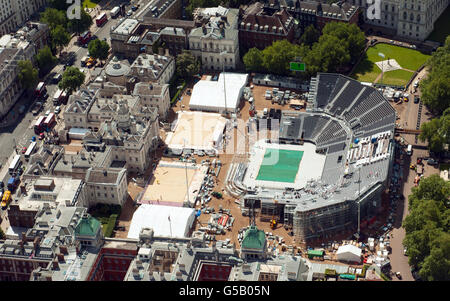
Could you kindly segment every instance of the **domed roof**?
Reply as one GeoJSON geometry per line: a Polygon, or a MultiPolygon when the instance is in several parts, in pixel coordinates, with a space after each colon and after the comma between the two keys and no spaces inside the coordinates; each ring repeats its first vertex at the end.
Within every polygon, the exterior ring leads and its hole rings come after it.
{"type": "Polygon", "coordinates": [[[122,76],[126,75],[130,70],[130,67],[123,63],[118,60],[117,57],[114,57],[110,63],[106,66],[105,71],[106,75],[115,77],[122,76]]]}

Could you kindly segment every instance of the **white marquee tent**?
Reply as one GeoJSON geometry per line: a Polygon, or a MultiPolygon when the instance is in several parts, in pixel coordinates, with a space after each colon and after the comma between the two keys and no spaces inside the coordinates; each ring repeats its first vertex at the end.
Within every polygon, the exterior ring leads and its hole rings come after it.
{"type": "Polygon", "coordinates": [[[133,216],[128,234],[128,238],[139,239],[139,234],[142,228],[152,228],[154,232],[154,236],[165,237],[175,237],[180,238],[187,237],[189,231],[195,219],[195,209],[191,208],[146,204],[142,204],[135,212],[133,216]]]}
{"type": "Polygon", "coordinates": [[[236,112],[245,86],[246,86],[248,78],[248,74],[234,73],[226,72],[220,74],[218,81],[202,80],[194,85],[190,99],[189,106],[191,110],[197,110],[215,112],[223,113],[225,109],[230,112],[236,112]],[[226,106],[225,103],[225,97],[226,99],[226,106]]]}
{"type": "Polygon", "coordinates": [[[336,254],[339,261],[354,262],[361,262],[361,256],[362,250],[359,248],[355,246],[351,245],[345,245],[339,247],[336,254]]]}

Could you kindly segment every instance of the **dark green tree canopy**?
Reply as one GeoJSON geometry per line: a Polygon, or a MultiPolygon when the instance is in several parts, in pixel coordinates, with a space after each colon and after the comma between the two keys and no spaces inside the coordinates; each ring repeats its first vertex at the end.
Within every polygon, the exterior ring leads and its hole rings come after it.
{"type": "Polygon", "coordinates": [[[53,44],[56,49],[60,49],[60,48],[68,45],[70,40],[70,34],[66,31],[64,27],[60,25],[58,25],[53,29],[52,29],[50,34],[51,38],[53,44]]]}
{"type": "Polygon", "coordinates": [[[310,47],[319,40],[320,36],[321,35],[319,30],[316,29],[313,25],[309,25],[305,30],[300,39],[300,43],[310,47]]]}
{"type": "Polygon", "coordinates": [[[178,77],[187,80],[191,77],[199,73],[200,71],[200,63],[194,55],[193,55],[188,51],[184,50],[183,52],[176,57],[176,72],[178,77]]]}
{"type": "Polygon", "coordinates": [[[56,28],[59,24],[61,27],[66,28],[68,19],[67,18],[66,11],[60,10],[53,8],[47,7],[45,11],[41,14],[40,21],[43,23],[47,24],[50,28],[51,30],[56,28]]]}
{"type": "Polygon", "coordinates": [[[67,90],[70,94],[74,91],[78,89],[84,82],[85,78],[85,74],[80,71],[77,67],[68,67],[63,74],[62,79],[59,83],[58,85],[61,90],[67,90]]]}
{"type": "Polygon", "coordinates": [[[243,62],[247,71],[259,72],[263,72],[264,69],[263,64],[263,56],[262,51],[257,48],[251,48],[243,57],[243,62]]]}
{"type": "Polygon", "coordinates": [[[110,47],[108,43],[105,41],[97,39],[96,39],[89,42],[88,47],[89,55],[95,59],[106,60],[108,56],[110,47]]]}
{"type": "Polygon", "coordinates": [[[18,62],[19,70],[18,78],[21,83],[26,89],[30,89],[35,87],[38,81],[38,71],[29,60],[25,60],[27,61],[20,61],[18,62]]]}
{"type": "Polygon", "coordinates": [[[430,110],[436,114],[440,114],[450,107],[450,36],[448,36],[444,46],[438,48],[436,52],[434,52],[426,64],[430,70],[428,77],[422,80],[420,85],[421,93],[421,98],[423,102],[430,110]]]}
{"type": "Polygon", "coordinates": [[[81,19],[73,19],[69,20],[67,24],[67,28],[69,32],[76,33],[80,34],[89,29],[90,27],[93,23],[92,17],[83,9],[81,9],[80,12],[81,15],[81,19]]]}
{"type": "Polygon", "coordinates": [[[45,46],[45,47],[39,50],[36,56],[36,61],[38,66],[40,70],[44,73],[48,72],[56,63],[57,62],[57,58],[53,55],[49,46],[45,46]]]}
{"type": "Polygon", "coordinates": [[[450,208],[449,204],[450,192],[450,183],[442,179],[436,173],[432,176],[422,179],[418,187],[412,188],[412,193],[409,197],[410,212],[403,222],[406,233],[403,243],[407,249],[409,264],[419,269],[419,274],[424,280],[433,281],[439,280],[444,281],[450,280],[450,208]]]}

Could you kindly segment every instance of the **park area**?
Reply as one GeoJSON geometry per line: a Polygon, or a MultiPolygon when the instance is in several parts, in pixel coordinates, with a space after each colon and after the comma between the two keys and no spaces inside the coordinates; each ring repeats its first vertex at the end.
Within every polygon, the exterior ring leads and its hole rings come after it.
{"type": "Polygon", "coordinates": [[[403,47],[383,43],[379,43],[374,46],[369,47],[364,57],[356,67],[352,75],[352,77],[362,82],[378,83],[401,86],[406,85],[409,80],[417,69],[425,63],[430,56],[422,53],[419,51],[403,47]],[[382,69],[385,71],[382,77],[382,69]],[[378,54],[384,55],[384,58],[378,54]]]}

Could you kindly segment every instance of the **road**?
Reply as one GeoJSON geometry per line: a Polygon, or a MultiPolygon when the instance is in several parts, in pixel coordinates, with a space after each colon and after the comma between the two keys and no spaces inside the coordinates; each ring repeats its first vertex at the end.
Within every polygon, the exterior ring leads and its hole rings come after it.
{"type": "MultiPolygon", "coordinates": [[[[408,214],[408,197],[411,193],[411,189],[414,185],[414,178],[416,174],[414,170],[409,169],[410,163],[415,163],[418,157],[429,157],[428,150],[416,147],[426,147],[426,143],[415,141],[415,135],[406,134],[401,136],[409,144],[413,144],[413,154],[409,158],[407,155],[403,168],[403,188],[402,192],[405,197],[405,201],[398,204],[397,211],[397,220],[394,224],[391,237],[391,242],[392,252],[389,257],[393,272],[400,272],[402,276],[402,281],[413,281],[413,279],[408,262],[408,257],[403,254],[403,242],[405,235],[405,231],[401,226],[404,219],[408,214]]],[[[413,94],[413,84],[407,89],[410,94],[410,101],[392,105],[398,110],[400,120],[397,121],[405,128],[412,129],[416,129],[418,118],[419,104],[413,103],[414,95],[420,95],[420,88],[413,94]]],[[[424,176],[427,177],[440,171],[437,167],[430,166],[425,163],[424,168],[424,176]]],[[[430,120],[430,116],[425,106],[423,106],[419,125],[430,120]]],[[[422,70],[412,82],[424,78],[426,74],[426,70],[422,70]]],[[[393,281],[398,281],[397,277],[393,277],[393,281]]]]}

